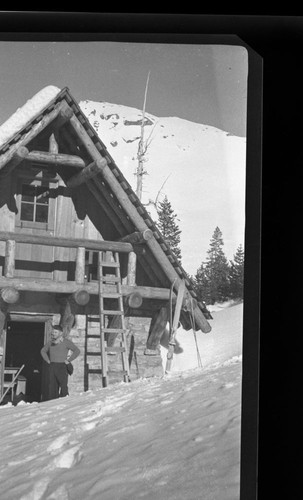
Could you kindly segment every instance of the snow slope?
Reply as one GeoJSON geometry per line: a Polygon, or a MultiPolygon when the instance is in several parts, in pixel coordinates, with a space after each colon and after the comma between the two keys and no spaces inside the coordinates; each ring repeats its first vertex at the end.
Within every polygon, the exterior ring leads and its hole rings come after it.
{"type": "MultiPolygon", "coordinates": [[[[145,159],[145,169],[148,173],[143,178],[143,194],[142,201],[156,221],[157,215],[152,203],[158,198],[161,202],[166,194],[179,219],[178,224],[182,231],[181,238],[182,259],[183,266],[189,274],[194,274],[206,256],[206,252],[215,227],[219,226],[222,232],[225,245],[224,249],[228,258],[232,259],[239,244],[244,244],[245,210],[245,186],[246,142],[245,138],[233,136],[214,127],[196,123],[176,117],[160,118],[146,112],[145,121],[144,138],[149,143],[145,159]]],[[[136,189],[137,152],[142,120],[142,114],[140,110],[121,105],[103,102],[95,102],[87,100],[78,104],[87,117],[130,184],[136,189]]]]}
{"type": "MultiPolygon", "coordinates": [[[[0,406],[0,437],[1,449],[0,464],[1,500],[131,500],[140,498],[150,500],[235,500],[239,499],[242,360],[241,353],[242,331],[242,304],[214,312],[213,329],[210,334],[200,334],[209,340],[201,351],[203,368],[187,369],[194,365],[195,350],[189,350],[181,371],[175,370],[161,378],[139,379],[129,384],[121,383],[101,389],[42,403],[38,403],[0,406]]],[[[182,337],[178,339],[185,354],[188,349],[182,337]]]]}

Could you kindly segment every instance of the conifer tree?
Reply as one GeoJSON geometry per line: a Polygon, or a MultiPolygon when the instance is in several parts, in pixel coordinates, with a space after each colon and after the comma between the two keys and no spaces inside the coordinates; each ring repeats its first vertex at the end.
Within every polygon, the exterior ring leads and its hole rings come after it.
{"type": "Polygon", "coordinates": [[[210,299],[212,304],[216,302],[222,302],[228,298],[228,291],[229,281],[228,283],[229,269],[228,262],[223,250],[224,243],[222,233],[220,229],[217,226],[210,242],[210,247],[208,251],[207,264],[206,264],[210,286],[210,299]]]}
{"type": "Polygon", "coordinates": [[[208,304],[210,303],[210,285],[209,278],[208,278],[204,263],[202,263],[198,269],[192,281],[193,281],[195,290],[196,293],[199,301],[208,304]]]}
{"type": "Polygon", "coordinates": [[[180,243],[181,239],[180,237],[181,231],[178,226],[176,220],[177,220],[177,216],[172,208],[167,196],[165,196],[163,201],[158,203],[158,220],[156,224],[163,237],[168,245],[181,264],[181,254],[180,243]]]}
{"type": "Polygon", "coordinates": [[[234,260],[230,262],[229,282],[230,284],[230,296],[234,299],[243,299],[244,281],[244,250],[241,244],[240,244],[234,256],[234,260]]]}
{"type": "Polygon", "coordinates": [[[207,261],[200,266],[195,277],[196,288],[199,295],[207,304],[213,304],[216,302],[222,302],[228,299],[229,291],[229,267],[227,259],[223,251],[223,245],[224,245],[222,233],[220,229],[216,227],[210,242],[210,246],[207,252],[207,261]]]}

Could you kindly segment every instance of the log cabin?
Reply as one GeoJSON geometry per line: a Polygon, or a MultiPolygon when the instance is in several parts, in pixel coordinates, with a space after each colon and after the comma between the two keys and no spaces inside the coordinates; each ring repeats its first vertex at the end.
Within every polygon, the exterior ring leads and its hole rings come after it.
{"type": "Polygon", "coordinates": [[[64,332],[79,348],[81,353],[74,363],[74,372],[69,381],[70,394],[106,386],[108,382],[132,381],[137,378],[163,375],[160,340],[168,324],[181,325],[188,331],[194,328],[206,333],[212,330],[208,320],[212,318],[204,303],[198,300],[192,283],[155,224],[68,89],[49,86],[43,89],[14,113],[0,128],[0,363],[1,395],[5,394],[5,374],[24,365],[19,392],[30,402],[47,400],[48,367],[41,357],[40,350],[49,338],[52,324],[60,324],[64,332]]]}

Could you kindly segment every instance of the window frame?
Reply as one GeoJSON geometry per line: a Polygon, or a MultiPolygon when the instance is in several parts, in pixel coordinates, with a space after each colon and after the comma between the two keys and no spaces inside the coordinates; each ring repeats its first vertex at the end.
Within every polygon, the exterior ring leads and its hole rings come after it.
{"type": "Polygon", "coordinates": [[[26,172],[18,173],[16,189],[16,201],[17,211],[15,219],[15,226],[20,229],[27,228],[38,229],[46,231],[55,231],[56,198],[52,197],[49,197],[48,210],[48,221],[46,222],[27,221],[21,220],[22,185],[47,186],[50,190],[58,188],[58,176],[45,175],[45,171],[38,170],[40,171],[35,176],[35,172],[26,172]]]}

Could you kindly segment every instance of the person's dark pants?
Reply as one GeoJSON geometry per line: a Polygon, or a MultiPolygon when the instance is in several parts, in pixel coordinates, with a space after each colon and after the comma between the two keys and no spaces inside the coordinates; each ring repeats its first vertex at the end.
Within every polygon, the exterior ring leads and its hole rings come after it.
{"type": "Polygon", "coordinates": [[[68,384],[67,386],[68,379],[68,375],[66,365],[65,363],[61,363],[52,362],[50,363],[49,378],[49,399],[55,399],[60,397],[64,397],[68,395],[68,384]]]}

